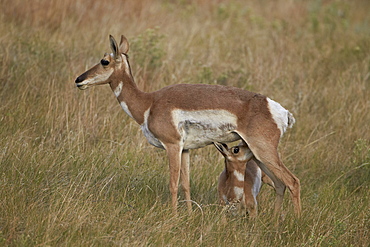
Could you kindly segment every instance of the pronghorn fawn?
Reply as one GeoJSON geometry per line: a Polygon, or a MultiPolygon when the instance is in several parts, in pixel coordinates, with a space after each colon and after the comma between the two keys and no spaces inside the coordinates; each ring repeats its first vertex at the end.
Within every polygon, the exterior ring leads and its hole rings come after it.
{"type": "Polygon", "coordinates": [[[217,85],[193,84],[180,84],[168,86],[153,92],[144,92],[139,89],[134,81],[132,74],[128,57],[129,43],[122,34],[119,46],[113,36],[109,37],[112,53],[104,55],[100,62],[79,76],[75,81],[78,88],[83,89],[96,85],[109,84],[123,110],[140,125],[143,133],[150,144],[166,150],[169,161],[170,179],[170,188],[173,211],[177,211],[177,204],[178,184],[181,176],[182,185],[187,203],[188,210],[191,211],[190,187],[189,182],[189,150],[200,148],[215,142],[229,143],[240,139],[246,142],[258,161],[258,165],[273,181],[275,185],[276,196],[274,213],[278,213],[281,209],[286,186],[289,189],[296,214],[299,215],[301,211],[299,179],[295,176],[285,167],[280,158],[277,149],[280,138],[288,127],[292,126],[295,121],[291,113],[276,102],[263,95],[237,88],[217,85]]]}
{"type": "Polygon", "coordinates": [[[273,182],[264,174],[253,159],[253,154],[246,144],[242,142],[237,146],[228,148],[227,144],[215,142],[214,144],[218,151],[224,156],[225,162],[225,168],[219,177],[218,184],[218,190],[219,200],[222,205],[227,205],[232,211],[237,210],[238,214],[243,213],[244,209],[245,209],[249,216],[253,218],[257,216],[257,196],[259,193],[263,182],[273,186],[273,182]]]}

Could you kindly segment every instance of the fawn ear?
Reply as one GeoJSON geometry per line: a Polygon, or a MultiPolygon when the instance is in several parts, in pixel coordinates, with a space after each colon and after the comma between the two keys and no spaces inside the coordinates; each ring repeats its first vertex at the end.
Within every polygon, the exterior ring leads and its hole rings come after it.
{"type": "Polygon", "coordinates": [[[221,154],[225,157],[227,156],[229,152],[228,150],[228,146],[226,144],[217,142],[213,142],[214,145],[221,154]]]}
{"type": "Polygon", "coordinates": [[[238,145],[239,147],[244,146],[248,147],[249,148],[248,144],[243,140],[241,140],[241,141],[238,145]]]}

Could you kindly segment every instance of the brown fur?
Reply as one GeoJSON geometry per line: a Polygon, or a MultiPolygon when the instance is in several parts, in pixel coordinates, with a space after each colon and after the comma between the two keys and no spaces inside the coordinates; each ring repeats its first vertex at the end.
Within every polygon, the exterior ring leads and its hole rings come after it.
{"type": "Polygon", "coordinates": [[[256,198],[262,185],[262,182],[267,183],[273,186],[273,184],[260,169],[255,161],[253,159],[253,155],[247,145],[243,141],[239,145],[229,148],[226,144],[214,143],[216,147],[225,158],[225,168],[220,175],[218,182],[218,191],[220,204],[235,207],[241,214],[244,208],[252,218],[257,216],[257,202],[256,198]],[[240,178],[235,176],[235,170],[240,174],[244,174],[244,180],[240,182],[240,178]],[[242,198],[234,193],[239,190],[242,189],[242,198]],[[235,148],[238,148],[238,152],[235,154],[235,148]]]}
{"type": "MultiPolygon", "coordinates": [[[[124,103],[134,120],[141,125],[145,122],[145,113],[150,111],[147,121],[146,131],[157,140],[158,146],[166,149],[169,158],[170,178],[170,189],[172,197],[172,206],[176,212],[178,186],[180,175],[182,180],[189,211],[191,211],[189,176],[189,152],[181,144],[187,136],[183,137],[171,116],[172,111],[178,109],[186,111],[198,111],[210,109],[222,109],[234,115],[237,119],[236,126],[232,129],[222,130],[229,140],[241,139],[246,142],[258,161],[258,166],[274,181],[277,195],[275,205],[275,213],[280,212],[286,185],[291,193],[295,210],[298,216],[301,210],[300,199],[300,187],[299,180],[282,163],[277,152],[277,148],[281,134],[280,130],[272,117],[267,100],[265,96],[237,88],[214,85],[192,85],[182,84],[169,86],[154,92],[148,93],[139,90],[133,79],[127,56],[129,45],[127,39],[122,35],[119,47],[114,38],[110,35],[110,43],[113,56],[107,54],[103,57],[104,63],[99,63],[76,79],[76,85],[82,90],[94,85],[109,84],[114,92],[121,82],[123,86],[117,98],[120,103],[124,103]]],[[[203,139],[203,144],[193,148],[198,148],[216,141],[223,141],[203,139]]]]}

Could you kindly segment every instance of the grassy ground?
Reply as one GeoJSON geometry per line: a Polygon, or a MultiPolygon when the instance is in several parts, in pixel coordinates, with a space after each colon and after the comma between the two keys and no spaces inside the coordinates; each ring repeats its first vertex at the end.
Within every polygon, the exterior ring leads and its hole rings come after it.
{"type": "Polygon", "coordinates": [[[113,1],[47,1],[0,0],[0,163],[0,245],[17,246],[140,246],[144,245],[197,246],[367,246],[370,241],[370,32],[369,1],[241,1],[113,1]],[[212,146],[191,152],[191,182],[195,213],[188,215],[180,193],[179,216],[175,217],[171,213],[168,185],[169,175],[165,152],[148,145],[135,122],[121,110],[108,86],[95,87],[82,92],[75,88],[74,79],[86,69],[99,61],[104,53],[109,51],[108,34],[127,36],[131,44],[130,59],[135,79],[141,89],[151,91],[176,83],[202,83],[232,85],[264,94],[277,101],[294,113],[297,123],[283,138],[279,149],[285,163],[301,180],[303,216],[295,220],[289,196],[284,203],[285,220],[276,228],[271,216],[274,193],[265,186],[260,195],[260,216],[255,222],[247,218],[226,216],[217,202],[217,178],[223,167],[222,157],[212,146]]]}

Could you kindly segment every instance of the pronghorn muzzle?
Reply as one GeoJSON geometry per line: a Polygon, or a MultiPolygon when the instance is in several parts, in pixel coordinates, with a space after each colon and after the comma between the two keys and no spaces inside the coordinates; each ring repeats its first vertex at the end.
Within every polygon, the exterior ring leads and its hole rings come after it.
{"type": "Polygon", "coordinates": [[[82,74],[78,77],[76,78],[75,82],[77,87],[82,90],[86,89],[88,87],[87,85],[82,83],[86,78],[86,74],[84,73],[82,74]]]}

